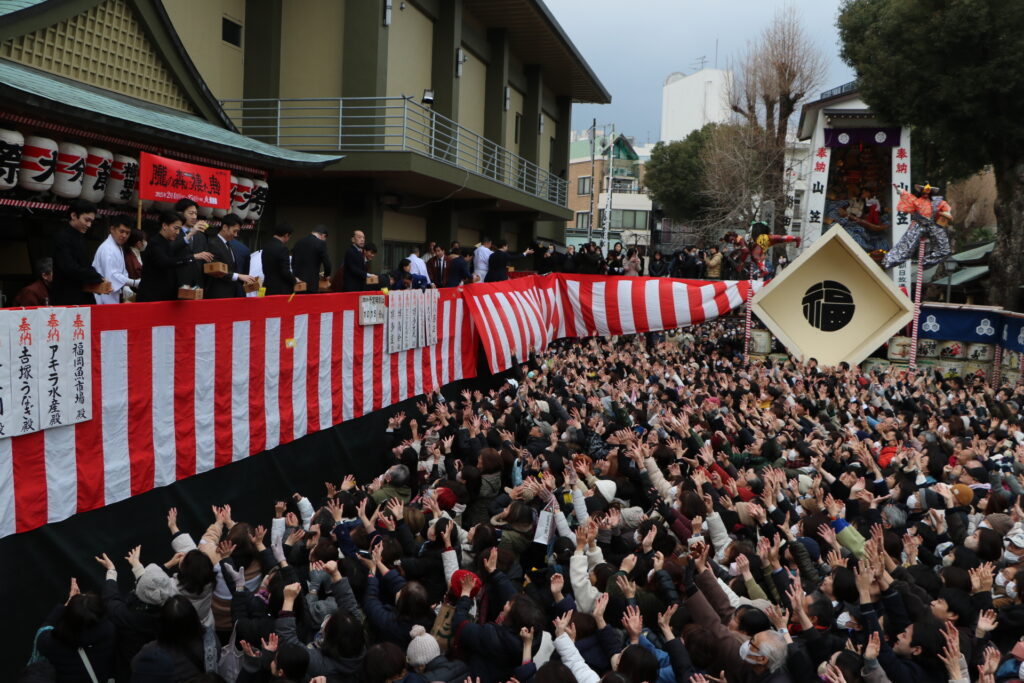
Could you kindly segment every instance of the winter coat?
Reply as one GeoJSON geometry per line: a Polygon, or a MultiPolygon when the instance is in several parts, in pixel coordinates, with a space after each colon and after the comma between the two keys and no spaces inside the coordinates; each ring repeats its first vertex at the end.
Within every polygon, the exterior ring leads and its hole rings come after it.
{"type": "Polygon", "coordinates": [[[478,677],[485,682],[507,681],[521,661],[522,651],[522,642],[519,635],[504,626],[493,623],[477,624],[470,620],[469,611],[472,605],[472,599],[466,596],[459,598],[453,620],[459,648],[468,664],[473,677],[478,677]]]}
{"type": "Polygon", "coordinates": [[[469,669],[465,662],[457,660],[451,661],[442,655],[435,658],[428,663],[422,673],[423,678],[430,682],[457,683],[463,683],[469,675],[469,669]]]}
{"type": "MultiPolygon", "coordinates": [[[[61,683],[92,683],[78,652],[79,646],[84,650],[99,680],[105,680],[113,675],[114,667],[115,639],[116,635],[114,625],[105,619],[82,634],[77,646],[69,645],[54,637],[52,628],[41,632],[38,637],[37,646],[40,654],[53,666],[56,673],[55,680],[61,683]]],[[[51,626],[56,624],[65,607],[62,605],[55,608],[45,621],[45,625],[51,626]]]]}
{"type": "Polygon", "coordinates": [[[489,507],[490,502],[502,492],[502,480],[500,472],[482,475],[480,491],[476,498],[469,504],[463,516],[463,527],[469,528],[478,523],[488,522],[490,520],[489,507]]]}
{"type": "Polygon", "coordinates": [[[279,635],[281,642],[295,644],[306,647],[309,655],[309,666],[307,672],[309,678],[317,676],[327,676],[332,683],[349,682],[355,683],[362,680],[362,664],[366,653],[365,648],[358,657],[336,659],[327,656],[315,645],[305,645],[297,638],[294,617],[279,617],[275,622],[275,630],[279,635]]]}

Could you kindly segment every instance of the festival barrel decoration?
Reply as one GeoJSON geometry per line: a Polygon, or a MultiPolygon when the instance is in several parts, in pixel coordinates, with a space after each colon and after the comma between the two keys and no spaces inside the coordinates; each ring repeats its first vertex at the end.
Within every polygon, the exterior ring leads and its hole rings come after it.
{"type": "Polygon", "coordinates": [[[61,141],[58,145],[58,155],[54,183],[52,189],[53,194],[59,197],[70,199],[78,198],[82,192],[85,170],[87,151],[84,146],[69,141],[61,141]]]}
{"type": "Polygon", "coordinates": [[[114,159],[113,153],[106,149],[98,147],[89,147],[87,153],[84,182],[80,198],[96,203],[104,199],[106,188],[114,159]]]}
{"type": "Polygon", "coordinates": [[[0,190],[10,190],[16,187],[18,183],[20,165],[24,144],[24,136],[16,130],[0,129],[0,190]]]}
{"type": "Polygon", "coordinates": [[[125,155],[118,154],[114,155],[109,178],[104,195],[106,202],[116,205],[126,205],[131,201],[135,192],[139,173],[139,165],[137,159],[125,155]]]}
{"type": "Polygon", "coordinates": [[[57,162],[58,146],[57,142],[49,138],[34,135],[26,137],[22,152],[20,167],[19,186],[27,190],[40,192],[50,190],[54,183],[54,174],[57,162]]]}

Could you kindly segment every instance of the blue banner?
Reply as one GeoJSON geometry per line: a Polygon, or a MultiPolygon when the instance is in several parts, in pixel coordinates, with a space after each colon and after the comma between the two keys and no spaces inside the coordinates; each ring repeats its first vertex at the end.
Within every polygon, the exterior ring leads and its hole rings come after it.
{"type": "Polygon", "coordinates": [[[952,309],[933,307],[922,305],[919,327],[919,337],[940,340],[952,340],[966,342],[995,343],[1002,339],[1002,329],[1005,319],[998,312],[963,309],[952,309]]]}
{"type": "Polygon", "coordinates": [[[1001,335],[1001,343],[1004,348],[1019,352],[1024,352],[1024,318],[1006,316],[1002,318],[1004,323],[1001,335]]]}

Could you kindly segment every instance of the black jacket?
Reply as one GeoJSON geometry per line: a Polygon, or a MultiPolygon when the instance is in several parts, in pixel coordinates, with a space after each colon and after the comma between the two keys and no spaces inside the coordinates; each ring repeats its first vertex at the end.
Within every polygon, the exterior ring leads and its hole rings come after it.
{"type": "Polygon", "coordinates": [[[276,237],[270,239],[264,246],[261,254],[264,277],[264,285],[267,295],[292,294],[296,280],[291,269],[288,248],[276,237]]]}
{"type": "MultiPolygon", "coordinates": [[[[37,641],[39,653],[52,664],[56,672],[56,680],[71,683],[92,683],[75,646],[64,643],[53,636],[53,630],[47,630],[40,633],[37,641]]],[[[84,650],[98,679],[105,682],[114,673],[115,628],[108,620],[104,619],[83,633],[77,645],[84,650]]],[[[65,606],[61,605],[53,610],[45,623],[51,626],[56,624],[65,606]]]]}
{"type": "Polygon", "coordinates": [[[461,256],[451,260],[446,275],[446,280],[443,286],[450,287],[455,287],[467,283],[471,283],[473,275],[470,264],[461,256]]]}
{"type": "Polygon", "coordinates": [[[229,273],[221,277],[205,276],[204,291],[204,299],[232,298],[238,296],[237,289],[233,277],[237,273],[242,272],[237,265],[234,251],[230,248],[229,243],[225,243],[219,236],[213,236],[209,241],[208,251],[213,255],[213,262],[227,263],[229,273]]]}
{"type": "MultiPolygon", "coordinates": [[[[202,262],[193,261],[180,264],[176,270],[177,284],[180,286],[184,285],[193,286],[203,286],[205,279],[202,262]]],[[[209,250],[209,243],[215,233],[211,230],[209,238],[204,231],[198,231],[192,236],[191,241],[185,242],[186,249],[191,255],[209,250]]],[[[183,242],[188,229],[183,229],[179,231],[183,242]]]]}
{"type": "Polygon", "coordinates": [[[194,259],[188,248],[188,245],[180,235],[172,242],[158,233],[149,240],[143,255],[143,268],[137,301],[144,302],[177,300],[178,281],[176,271],[180,266],[193,263],[194,259]]]}
{"type": "Polygon", "coordinates": [[[145,644],[155,639],[158,630],[160,608],[142,603],[133,593],[126,597],[121,594],[116,581],[107,579],[104,583],[102,590],[102,596],[106,609],[106,618],[116,627],[117,635],[115,666],[117,680],[129,680],[132,660],[145,644]]]}
{"type": "Polygon", "coordinates": [[[315,235],[311,234],[298,241],[292,251],[292,268],[296,277],[307,283],[306,293],[317,293],[319,289],[319,275],[322,264],[324,276],[331,276],[331,265],[326,246],[326,242],[315,235]]]}
{"type": "Polygon", "coordinates": [[[525,258],[523,254],[499,250],[492,253],[488,262],[488,270],[485,278],[485,282],[497,282],[509,280],[508,271],[508,266],[511,261],[518,260],[525,258]]]}
{"type": "Polygon", "coordinates": [[[83,285],[96,284],[104,279],[91,265],[91,261],[86,253],[84,235],[69,225],[64,225],[58,232],[55,238],[53,265],[53,279],[51,287],[51,303],[55,305],[68,305],[95,304],[95,299],[92,294],[83,291],[83,285]]]}
{"type": "Polygon", "coordinates": [[[353,243],[345,252],[343,278],[343,291],[349,292],[356,291],[364,291],[368,289],[366,282],[367,270],[363,250],[353,243]]]}

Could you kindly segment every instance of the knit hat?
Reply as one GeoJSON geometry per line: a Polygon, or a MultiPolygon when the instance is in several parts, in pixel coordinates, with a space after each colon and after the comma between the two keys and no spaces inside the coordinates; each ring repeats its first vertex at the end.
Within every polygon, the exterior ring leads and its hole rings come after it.
{"type": "Polygon", "coordinates": [[[131,683],[173,683],[176,679],[174,673],[174,660],[164,651],[154,644],[145,647],[132,659],[131,666],[132,672],[131,683]]]}
{"type": "Polygon", "coordinates": [[[461,591],[461,587],[463,580],[467,577],[472,577],[474,581],[474,586],[470,593],[470,597],[476,597],[482,587],[482,582],[476,574],[467,570],[459,569],[454,572],[450,584],[450,589],[453,595],[459,595],[461,591]]]}
{"type": "Polygon", "coordinates": [[[1002,513],[991,513],[985,517],[984,521],[991,528],[1002,535],[1007,534],[1013,526],[1013,520],[1009,515],[1002,513]]]}
{"type": "Polygon", "coordinates": [[[965,468],[965,472],[971,476],[972,478],[981,483],[987,483],[989,479],[988,471],[983,467],[979,466],[965,468]]]}
{"type": "Polygon", "coordinates": [[[599,479],[595,484],[595,488],[606,501],[611,502],[615,496],[617,487],[614,481],[605,479],[599,479]]]}
{"type": "Polygon", "coordinates": [[[420,625],[416,625],[411,629],[410,634],[412,638],[407,649],[407,660],[410,665],[414,667],[424,666],[434,659],[440,656],[440,648],[436,639],[426,631],[424,627],[420,625]]]}
{"type": "Polygon", "coordinates": [[[152,563],[145,567],[143,573],[138,579],[136,584],[135,593],[142,602],[150,605],[161,606],[170,598],[177,594],[177,590],[173,581],[159,565],[152,563]]]}
{"type": "Polygon", "coordinates": [[[807,551],[812,561],[817,562],[821,556],[819,544],[813,539],[806,537],[799,537],[795,540],[803,545],[807,551]]]}
{"type": "Polygon", "coordinates": [[[452,509],[458,502],[455,494],[450,488],[444,487],[439,487],[434,490],[434,496],[440,509],[447,511],[452,509]]]}
{"type": "Polygon", "coordinates": [[[973,491],[969,486],[962,484],[956,484],[951,487],[954,497],[959,505],[963,506],[968,505],[973,501],[974,495],[973,491]]]}

